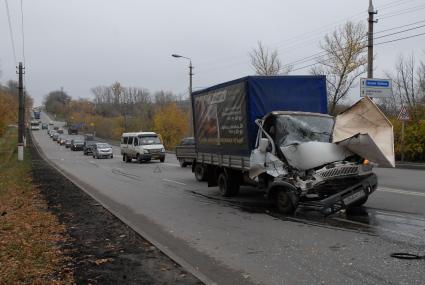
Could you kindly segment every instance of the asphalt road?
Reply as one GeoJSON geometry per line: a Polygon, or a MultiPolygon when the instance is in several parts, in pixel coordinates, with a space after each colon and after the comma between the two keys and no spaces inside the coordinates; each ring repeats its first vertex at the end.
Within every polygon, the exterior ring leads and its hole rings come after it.
{"type": "MultiPolygon", "coordinates": [[[[198,272],[205,280],[223,284],[403,284],[422,284],[425,279],[424,260],[407,261],[390,258],[392,252],[410,252],[425,255],[425,171],[394,169],[376,169],[380,185],[378,190],[363,207],[353,213],[340,213],[325,219],[316,212],[301,208],[294,216],[286,217],[273,212],[261,193],[251,188],[243,188],[239,197],[223,199],[215,188],[208,188],[206,184],[197,182],[189,168],[180,168],[173,154],[168,154],[164,163],[154,161],[144,164],[123,162],[118,148],[114,148],[114,158],[100,160],[85,156],[80,152],[71,151],[51,140],[44,130],[33,132],[35,140],[47,158],[66,173],[69,177],[141,234],[156,241],[166,253],[170,254],[180,262],[198,272]]],[[[43,122],[49,119],[42,113],[43,122]]]]}

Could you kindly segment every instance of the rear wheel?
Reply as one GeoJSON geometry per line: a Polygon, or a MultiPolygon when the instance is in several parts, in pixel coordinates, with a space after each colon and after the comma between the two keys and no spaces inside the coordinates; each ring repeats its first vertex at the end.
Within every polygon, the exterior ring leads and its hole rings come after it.
{"type": "Polygon", "coordinates": [[[165,161],[165,158],[161,158],[160,161],[162,163],[166,162],[165,161]]]}
{"type": "Polygon", "coordinates": [[[187,164],[183,159],[179,159],[179,161],[180,167],[184,168],[188,165],[187,164]]]}
{"type": "Polygon", "coordinates": [[[226,173],[223,172],[219,174],[217,182],[219,189],[219,190],[222,195],[222,196],[227,197],[236,196],[239,192],[240,185],[239,184],[234,178],[228,176],[226,173]]]}
{"type": "Polygon", "coordinates": [[[206,173],[205,168],[204,166],[200,164],[196,164],[194,170],[195,177],[197,181],[205,181],[206,179],[206,173]]]}
{"type": "Polygon", "coordinates": [[[298,205],[298,203],[294,203],[297,199],[292,195],[296,195],[295,194],[285,189],[281,189],[280,191],[279,189],[275,195],[275,203],[278,211],[283,214],[293,214],[295,211],[298,205]]]}

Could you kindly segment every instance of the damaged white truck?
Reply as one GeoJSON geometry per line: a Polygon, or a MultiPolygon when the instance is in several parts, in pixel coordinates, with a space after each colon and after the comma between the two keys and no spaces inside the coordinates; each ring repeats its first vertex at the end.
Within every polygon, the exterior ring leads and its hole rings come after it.
{"type": "Polygon", "coordinates": [[[198,181],[207,180],[209,186],[217,186],[223,196],[234,196],[238,194],[241,185],[250,185],[258,187],[266,192],[267,196],[275,202],[278,211],[285,214],[292,214],[300,204],[313,207],[327,215],[345,208],[364,204],[370,194],[377,189],[377,178],[372,170],[374,165],[394,167],[393,129],[391,124],[385,116],[369,98],[362,99],[346,111],[335,118],[327,114],[326,80],[324,76],[251,76],[221,84],[193,93],[192,97],[193,117],[195,137],[195,155],[192,169],[198,181]]]}

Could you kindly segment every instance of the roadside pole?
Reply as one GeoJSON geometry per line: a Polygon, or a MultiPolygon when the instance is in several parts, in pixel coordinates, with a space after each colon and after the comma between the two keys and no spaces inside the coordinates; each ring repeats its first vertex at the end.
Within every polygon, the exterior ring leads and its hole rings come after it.
{"type": "Polygon", "coordinates": [[[18,124],[18,160],[23,162],[24,158],[24,141],[25,121],[24,112],[25,114],[24,106],[24,102],[25,98],[23,90],[23,69],[22,62],[19,62],[18,71],[19,80],[18,83],[19,103],[18,124]]]}
{"type": "Polygon", "coordinates": [[[404,145],[405,129],[405,122],[403,119],[402,123],[402,127],[401,142],[401,162],[404,162],[404,145]]]}
{"type": "Polygon", "coordinates": [[[377,13],[374,9],[373,5],[372,0],[369,0],[369,5],[368,12],[369,16],[368,21],[368,63],[367,74],[367,78],[373,78],[373,42],[374,36],[373,38],[374,28],[374,23],[377,23],[377,20],[374,20],[374,15],[378,14],[377,13]]]}
{"type": "Polygon", "coordinates": [[[405,123],[410,120],[410,116],[408,111],[406,107],[404,106],[403,105],[397,118],[397,120],[398,120],[402,122],[402,126],[401,141],[401,150],[400,148],[401,156],[401,162],[404,162],[404,147],[405,129],[405,123]]]}

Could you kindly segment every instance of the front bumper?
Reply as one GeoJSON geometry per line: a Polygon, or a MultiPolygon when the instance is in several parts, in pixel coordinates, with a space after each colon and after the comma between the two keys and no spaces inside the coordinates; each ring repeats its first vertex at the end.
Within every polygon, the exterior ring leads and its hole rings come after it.
{"type": "Polygon", "coordinates": [[[165,153],[151,153],[149,154],[143,154],[139,157],[141,157],[141,160],[147,160],[158,159],[162,160],[160,159],[165,159],[165,153]]]}
{"type": "Polygon", "coordinates": [[[376,190],[378,185],[377,180],[376,174],[372,173],[361,180],[355,184],[326,198],[318,201],[303,203],[307,206],[317,207],[319,211],[325,215],[329,215],[339,211],[349,206],[360,199],[368,196],[376,190]]]}

